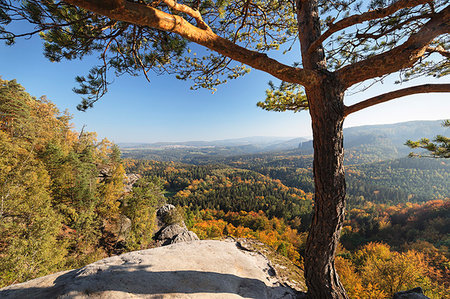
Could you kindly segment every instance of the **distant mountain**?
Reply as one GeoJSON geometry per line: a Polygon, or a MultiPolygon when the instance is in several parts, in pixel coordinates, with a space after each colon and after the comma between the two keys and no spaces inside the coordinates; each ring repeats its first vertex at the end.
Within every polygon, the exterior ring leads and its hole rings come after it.
{"type": "MultiPolygon", "coordinates": [[[[363,163],[388,160],[406,156],[412,150],[403,144],[409,139],[416,140],[425,137],[430,139],[439,134],[444,135],[448,134],[448,129],[441,126],[443,120],[435,121],[414,121],[391,124],[352,127],[344,129],[344,145],[347,164],[359,164],[363,163]]],[[[299,143],[299,151],[304,154],[312,154],[312,140],[299,143]]]]}
{"type": "Polygon", "coordinates": [[[124,156],[139,159],[146,159],[164,161],[178,161],[196,163],[207,158],[211,159],[227,157],[238,155],[253,154],[268,152],[292,150],[297,148],[299,143],[307,140],[307,138],[275,137],[255,136],[257,137],[251,137],[210,141],[165,142],[151,143],[118,143],[124,156]]]}
{"type": "Polygon", "coordinates": [[[118,143],[119,147],[123,149],[129,149],[133,148],[138,149],[149,149],[172,148],[192,148],[228,147],[254,146],[255,148],[259,148],[263,151],[269,149],[274,148],[283,150],[296,148],[300,142],[308,140],[308,138],[278,137],[262,136],[252,136],[254,137],[249,137],[229,139],[210,141],[196,141],[174,142],[141,143],[118,143]]]}
{"type": "MultiPolygon", "coordinates": [[[[281,153],[289,151],[293,154],[311,155],[313,151],[312,141],[306,138],[274,137],[257,136],[251,137],[210,141],[165,142],[151,143],[118,143],[124,157],[165,161],[179,161],[193,164],[216,161],[220,162],[225,157],[276,152],[281,153]]],[[[364,126],[354,127],[344,129],[345,163],[349,165],[384,161],[404,157],[411,151],[405,144],[408,139],[415,140],[425,137],[432,138],[438,134],[447,135],[449,130],[441,126],[442,120],[436,121],[413,121],[394,124],[364,126]]]]}

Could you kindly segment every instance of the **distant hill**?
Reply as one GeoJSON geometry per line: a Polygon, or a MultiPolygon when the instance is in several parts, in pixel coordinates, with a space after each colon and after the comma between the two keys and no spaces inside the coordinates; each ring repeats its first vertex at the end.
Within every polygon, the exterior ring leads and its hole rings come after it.
{"type": "MultiPolygon", "coordinates": [[[[403,157],[410,153],[411,149],[404,145],[408,139],[415,140],[425,137],[432,139],[436,135],[440,134],[444,135],[448,134],[448,129],[441,126],[443,120],[435,121],[414,121],[391,124],[353,127],[344,129],[344,143],[346,164],[357,164],[388,160],[403,157]]],[[[299,152],[303,154],[312,154],[312,140],[299,143],[299,152]]]]}
{"type": "Polygon", "coordinates": [[[213,147],[230,147],[253,146],[262,150],[273,147],[283,149],[292,149],[297,147],[300,142],[309,140],[309,138],[279,137],[263,136],[251,136],[253,137],[248,137],[229,139],[209,141],[194,141],[172,142],[141,143],[119,143],[120,148],[125,149],[150,149],[173,148],[189,148],[196,147],[194,148],[213,147]]]}
{"type": "MultiPolygon", "coordinates": [[[[258,136],[242,138],[208,141],[167,142],[151,143],[125,143],[119,144],[124,157],[128,158],[156,160],[161,161],[177,161],[197,164],[206,162],[220,161],[224,158],[234,156],[259,154],[276,152],[281,153],[288,151],[296,154],[311,155],[313,151],[312,141],[307,138],[275,137],[258,136]]],[[[413,121],[394,124],[364,126],[354,127],[344,129],[344,143],[346,164],[350,165],[383,161],[404,157],[411,151],[404,144],[408,139],[415,140],[425,137],[432,138],[438,134],[446,134],[447,129],[441,126],[442,120],[435,121],[413,121]]]]}
{"type": "Polygon", "coordinates": [[[299,143],[309,140],[306,138],[279,137],[255,136],[251,137],[210,141],[165,142],[151,143],[119,143],[123,156],[138,159],[146,159],[162,161],[178,161],[195,163],[197,160],[207,158],[220,158],[238,155],[253,154],[269,152],[291,150],[297,148],[299,143]]]}

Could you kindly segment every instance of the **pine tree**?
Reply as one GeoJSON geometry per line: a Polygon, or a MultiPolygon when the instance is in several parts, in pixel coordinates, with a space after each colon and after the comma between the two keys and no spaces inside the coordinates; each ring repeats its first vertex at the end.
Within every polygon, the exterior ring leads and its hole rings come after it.
{"type": "Polygon", "coordinates": [[[347,298],[334,267],[334,258],[344,218],[345,204],[345,179],[343,161],[343,124],[346,117],[362,109],[397,98],[412,94],[450,91],[450,84],[423,84],[378,95],[350,106],[344,104],[345,91],[359,83],[372,79],[379,80],[395,72],[405,80],[426,76],[442,77],[449,74],[448,42],[450,7],[446,1],[437,0],[357,1],[352,0],[332,1],[319,0],[271,1],[177,1],[79,0],[66,0],[62,2],[29,0],[0,2],[1,37],[11,45],[17,37],[26,36],[6,30],[4,25],[21,18],[33,23],[45,42],[44,54],[52,61],[80,58],[95,51],[99,52],[100,64],[93,67],[88,75],[76,77],[80,86],[75,90],[85,96],[79,109],[91,107],[108,89],[108,70],[113,70],[119,75],[125,73],[136,75],[142,73],[148,79],[151,71],[161,74],[175,72],[180,80],[194,80],[193,89],[201,87],[215,89],[217,85],[246,74],[249,69],[241,64],[269,73],[283,83],[269,87],[266,101],[259,105],[270,110],[309,110],[312,120],[314,152],[315,210],[306,249],[305,272],[309,295],[313,298],[347,298]],[[265,52],[278,49],[291,50],[297,41],[301,50],[301,57],[285,64],[269,57],[265,52]],[[196,43],[212,50],[199,59],[189,50],[189,43],[196,43]]]}

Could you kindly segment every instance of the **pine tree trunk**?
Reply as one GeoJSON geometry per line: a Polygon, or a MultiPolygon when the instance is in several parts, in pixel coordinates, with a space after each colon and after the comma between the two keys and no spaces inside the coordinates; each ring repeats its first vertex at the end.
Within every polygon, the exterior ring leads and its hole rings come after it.
{"type": "Polygon", "coordinates": [[[345,177],[343,161],[344,156],[343,147],[343,125],[344,117],[343,90],[330,73],[320,86],[307,90],[313,129],[315,198],[314,214],[306,246],[305,269],[306,282],[308,289],[308,297],[321,299],[332,298],[348,298],[345,291],[338,278],[334,265],[335,253],[344,219],[345,203],[345,177]]]}

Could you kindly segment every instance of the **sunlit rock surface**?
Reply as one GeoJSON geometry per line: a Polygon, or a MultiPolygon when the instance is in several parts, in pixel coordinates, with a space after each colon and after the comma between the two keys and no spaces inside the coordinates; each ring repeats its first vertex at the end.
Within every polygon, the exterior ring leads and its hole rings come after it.
{"type": "Polygon", "coordinates": [[[242,249],[236,242],[231,240],[225,241],[207,240],[183,243],[178,243],[162,247],[128,253],[104,259],[79,269],[54,274],[4,288],[0,290],[0,298],[259,298],[295,298],[300,294],[291,288],[281,283],[269,262],[262,254],[242,249]]]}

